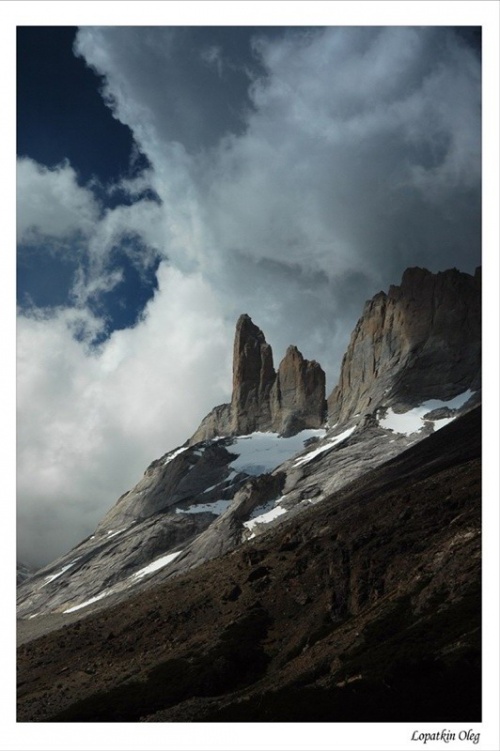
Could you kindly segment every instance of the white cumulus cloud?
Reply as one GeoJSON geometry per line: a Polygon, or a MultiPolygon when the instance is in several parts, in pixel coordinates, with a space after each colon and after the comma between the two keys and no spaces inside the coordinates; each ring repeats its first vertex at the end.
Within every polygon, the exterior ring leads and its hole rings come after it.
{"type": "Polygon", "coordinates": [[[35,563],[60,554],[88,534],[120,494],[137,482],[150,462],[172,447],[185,441],[194,430],[202,416],[215,404],[224,401],[230,376],[227,342],[232,337],[232,324],[224,320],[219,302],[207,284],[196,273],[188,277],[165,265],[159,271],[159,292],[149,304],[143,321],[133,328],[114,332],[101,350],[90,350],[85,342],[74,339],[75,327],[97,325],[92,319],[81,321],[82,313],[64,309],[54,312],[50,317],[33,314],[19,317],[17,342],[18,362],[18,540],[20,557],[35,563]]]}
{"type": "Polygon", "coordinates": [[[17,238],[19,243],[29,243],[39,239],[40,235],[58,239],[66,239],[76,233],[90,234],[99,216],[99,207],[91,191],[79,185],[75,171],[68,162],[62,164],[50,169],[25,156],[17,160],[17,238]]]}

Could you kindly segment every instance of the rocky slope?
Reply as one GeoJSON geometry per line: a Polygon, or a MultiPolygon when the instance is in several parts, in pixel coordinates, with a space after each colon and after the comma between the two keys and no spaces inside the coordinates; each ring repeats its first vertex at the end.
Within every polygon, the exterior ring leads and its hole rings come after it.
{"type": "Polygon", "coordinates": [[[481,435],[479,409],[474,409],[314,506],[220,557],[129,598],[125,609],[121,603],[67,624],[63,615],[51,623],[51,632],[20,647],[18,655],[18,722],[250,721],[255,722],[477,722],[481,721],[480,580],[481,435]]]}
{"type": "Polygon", "coordinates": [[[22,562],[17,562],[16,583],[18,585],[24,582],[32,576],[36,571],[30,566],[22,562]]]}

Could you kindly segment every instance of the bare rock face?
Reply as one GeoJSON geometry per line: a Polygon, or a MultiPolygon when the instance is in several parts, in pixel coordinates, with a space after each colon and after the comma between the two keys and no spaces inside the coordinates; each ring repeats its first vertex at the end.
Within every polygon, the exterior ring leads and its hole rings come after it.
{"type": "Polygon", "coordinates": [[[272,350],[264,335],[247,314],[243,314],[237,321],[233,354],[233,386],[231,403],[218,406],[207,415],[189,441],[190,445],[219,436],[245,435],[257,431],[273,431],[289,436],[307,428],[317,428],[323,425],[326,417],[325,374],[318,362],[306,360],[295,346],[290,346],[277,371],[274,370],[272,350]]]}
{"type": "Polygon", "coordinates": [[[270,400],[271,391],[276,379],[276,373],[274,369],[272,351],[261,330],[255,326],[249,316],[244,313],[237,322],[233,354],[233,387],[231,404],[232,432],[236,434],[244,434],[251,433],[257,430],[270,430],[272,422],[270,400]]]}
{"type": "Polygon", "coordinates": [[[35,571],[32,567],[27,564],[18,561],[17,563],[16,578],[16,582],[17,586],[23,583],[33,575],[35,571]]]}
{"type": "Polygon", "coordinates": [[[220,436],[226,436],[231,434],[231,404],[223,404],[215,407],[211,411],[202,421],[194,434],[189,440],[189,445],[191,445],[220,436]]]}
{"type": "Polygon", "coordinates": [[[388,293],[380,292],[365,304],[364,311],[353,332],[348,349],[343,359],[339,383],[328,399],[328,413],[331,422],[343,422],[359,412],[371,412],[380,405],[394,405],[408,408],[428,399],[449,399],[469,389],[480,389],[481,344],[481,283],[480,270],[473,276],[453,269],[435,274],[419,267],[405,270],[400,286],[391,286],[388,293]]]}
{"type": "Polygon", "coordinates": [[[280,364],[273,388],[272,398],[273,428],[284,435],[291,435],[306,428],[319,428],[324,424],[326,413],[325,390],[325,374],[320,365],[315,361],[306,361],[296,346],[290,346],[280,364]]]}

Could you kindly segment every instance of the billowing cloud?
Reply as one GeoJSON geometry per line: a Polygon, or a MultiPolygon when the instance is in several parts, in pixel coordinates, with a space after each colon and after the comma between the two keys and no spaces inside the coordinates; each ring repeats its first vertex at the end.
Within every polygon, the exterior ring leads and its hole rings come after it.
{"type": "Polygon", "coordinates": [[[162,214],[156,201],[140,198],[146,184],[147,173],[134,178],[125,178],[103,191],[111,195],[118,190],[135,200],[134,206],[120,205],[106,209],[96,197],[92,184],[80,186],[74,168],[67,162],[50,169],[25,156],[17,160],[17,238],[21,256],[51,253],[71,261],[77,266],[70,295],[74,303],[81,308],[93,299],[112,289],[122,281],[122,273],[114,266],[113,251],[118,247],[128,255],[139,271],[148,269],[156,258],[162,255],[165,237],[162,214]],[[131,236],[139,239],[140,253],[134,245],[123,243],[123,239],[131,236]]]}
{"type": "Polygon", "coordinates": [[[253,84],[253,98],[257,109],[249,118],[246,137],[230,139],[218,160],[210,194],[211,208],[223,246],[258,258],[297,263],[304,269],[324,271],[331,280],[361,267],[372,279],[388,272],[397,276],[405,265],[413,263],[441,263],[469,264],[479,248],[478,226],[479,142],[479,77],[471,52],[463,51],[463,59],[454,45],[448,59],[441,60],[443,39],[436,32],[410,29],[336,29],[289,39],[279,45],[267,42],[257,45],[269,76],[253,84]],[[457,201],[465,213],[462,220],[453,208],[457,201]],[[466,236],[456,230],[458,220],[466,236]]]}
{"type": "Polygon", "coordinates": [[[75,171],[68,162],[50,169],[26,157],[17,160],[17,237],[19,243],[35,242],[41,236],[47,236],[59,240],[67,239],[78,233],[88,236],[99,217],[99,206],[91,191],[79,185],[75,171]]]}
{"type": "Polygon", "coordinates": [[[132,129],[137,146],[152,166],[142,175],[117,182],[113,187],[139,199],[134,204],[98,211],[90,189],[77,186],[69,164],[50,172],[23,159],[19,204],[26,205],[35,180],[53,181],[47,194],[60,196],[63,180],[69,185],[67,203],[55,211],[24,212],[22,232],[34,227],[61,238],[73,229],[85,234],[87,266],[74,283],[74,306],[42,317],[38,311],[24,311],[19,317],[19,474],[20,556],[29,559],[38,539],[37,561],[53,556],[90,531],[114,500],[137,479],[150,461],[185,440],[212,406],[229,398],[232,336],[237,315],[246,311],[264,331],[279,361],[290,342],[324,365],[330,389],[335,384],[341,357],[365,299],[398,280],[407,265],[423,265],[435,270],[456,266],[470,272],[480,261],[480,62],[455,33],[444,28],[327,28],[256,34],[244,60],[208,32],[170,28],[85,28],[78,32],[75,51],[104,78],[104,95],[115,116],[132,129]],[[159,259],[159,288],[136,327],[115,332],[97,348],[88,347],[93,332],[103,323],[89,314],[88,301],[120,280],[112,249],[131,233],[140,239],[131,251],[139,268],[159,259]],[[140,199],[146,188],[160,200],[140,199]],[[75,327],[88,332],[75,340],[75,327]]]}
{"type": "MultiPolygon", "coordinates": [[[[255,64],[236,118],[243,128],[217,118],[196,86],[188,86],[186,58],[205,57],[213,47],[212,58],[224,59],[224,49],[206,42],[200,54],[185,29],[176,34],[170,29],[81,29],[77,38],[76,50],[105,78],[107,95],[115,115],[132,129],[140,147],[153,164],[152,185],[164,202],[164,248],[171,261],[187,272],[196,267],[226,296],[228,313],[233,295],[255,314],[264,311],[264,324],[280,350],[290,341],[287,320],[299,346],[328,335],[344,306],[331,299],[339,287],[358,285],[359,298],[368,297],[390,279],[396,281],[406,266],[418,263],[435,269],[453,265],[472,271],[480,255],[480,65],[476,56],[451,30],[435,28],[372,28],[291,29],[285,35],[256,35],[252,47],[255,64]],[[189,108],[189,119],[211,131],[210,145],[203,149],[203,141],[187,133],[182,104],[189,108]],[[316,302],[316,323],[311,332],[311,317],[302,313],[311,305],[311,279],[323,280],[323,295],[316,302]],[[279,305],[269,299],[269,278],[279,305]],[[181,70],[173,86],[173,71],[181,70]],[[182,80],[186,95],[177,88],[182,80]]],[[[326,355],[329,370],[341,353],[338,349],[326,355]]],[[[211,66],[213,81],[219,78],[219,68],[211,66]]]]}
{"type": "Polygon", "coordinates": [[[96,351],[73,335],[99,326],[99,322],[81,311],[62,309],[47,317],[34,313],[20,317],[18,324],[18,524],[20,557],[36,563],[61,553],[87,535],[120,494],[137,482],[148,464],[174,445],[182,444],[194,430],[200,418],[212,405],[224,401],[230,369],[227,347],[232,331],[222,323],[220,303],[208,285],[197,274],[183,280],[179,271],[163,266],[159,274],[159,291],[149,305],[145,319],[133,328],[114,332],[102,350],[96,351]]]}

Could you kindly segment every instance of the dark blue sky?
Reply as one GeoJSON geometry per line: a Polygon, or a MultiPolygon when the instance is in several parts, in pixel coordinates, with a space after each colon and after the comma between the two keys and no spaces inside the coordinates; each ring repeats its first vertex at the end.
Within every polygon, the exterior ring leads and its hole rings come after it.
{"type": "MultiPolygon", "coordinates": [[[[148,165],[147,158],[136,153],[132,164],[133,138],[130,129],[114,118],[99,92],[103,80],[72,52],[77,27],[17,27],[17,157],[28,157],[52,169],[67,159],[76,171],[78,181],[82,186],[94,180],[94,193],[104,209],[130,202],[123,194],[107,195],[104,185],[124,175],[132,176],[148,165]]],[[[19,246],[18,253],[17,293],[20,307],[33,304],[41,308],[69,304],[74,275],[81,266],[80,255],[60,254],[52,250],[50,241],[34,247],[19,246]]],[[[115,329],[132,326],[157,287],[155,272],[158,264],[153,264],[147,274],[140,274],[118,246],[115,253],[116,264],[122,271],[124,281],[89,304],[94,313],[106,316],[107,326],[100,339],[115,329]]]]}
{"type": "Polygon", "coordinates": [[[131,130],[114,118],[99,93],[101,79],[85,65],[84,61],[73,54],[73,43],[77,29],[73,27],[17,27],[17,156],[28,156],[51,168],[67,158],[77,170],[83,183],[95,176],[104,181],[116,178],[119,174],[127,172],[133,141],[131,130]]]}
{"type": "MultiPolygon", "coordinates": [[[[147,192],[133,198],[118,189],[110,193],[108,186],[124,177],[133,177],[149,166],[148,160],[135,146],[131,130],[114,117],[101,94],[103,80],[73,52],[77,27],[19,27],[17,31],[17,156],[31,159],[46,167],[54,168],[67,161],[75,171],[80,186],[89,186],[103,211],[144,198],[159,201],[157,196],[147,192]]],[[[179,90],[203,104],[208,116],[204,118],[185,118],[171,136],[196,149],[216,142],[225,131],[237,133],[242,129],[241,112],[251,106],[247,94],[250,70],[262,72],[248,45],[255,29],[249,27],[194,27],[177,30],[176,43],[183,64],[175,70],[179,90]],[[230,79],[215,85],[209,70],[189,53],[194,46],[202,44],[223,48],[225,55],[238,62],[231,71],[230,79]]],[[[61,254],[49,238],[34,244],[18,244],[17,296],[20,308],[33,305],[44,308],[71,304],[71,292],[76,271],[85,272],[85,263],[78,252],[61,254]]],[[[127,254],[117,246],[114,253],[115,264],[122,274],[122,282],[88,303],[93,312],[106,318],[106,328],[98,341],[115,330],[133,325],[157,287],[156,274],[158,259],[140,273],[127,254]]],[[[263,30],[266,36],[271,38],[284,32],[277,27],[263,30]]],[[[125,245],[138,242],[138,238],[125,237],[125,245]]]]}

